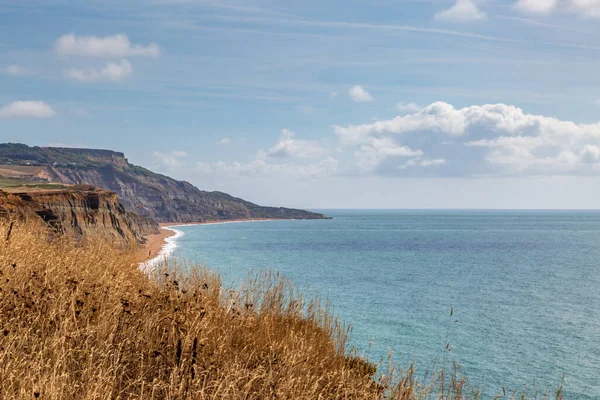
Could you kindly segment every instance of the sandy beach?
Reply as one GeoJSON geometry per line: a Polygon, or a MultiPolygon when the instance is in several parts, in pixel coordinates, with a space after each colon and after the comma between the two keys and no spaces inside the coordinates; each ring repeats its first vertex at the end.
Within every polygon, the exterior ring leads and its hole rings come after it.
{"type": "Polygon", "coordinates": [[[152,259],[158,256],[158,255],[166,243],[166,239],[171,237],[175,235],[175,232],[171,230],[161,228],[159,234],[150,235],[146,237],[146,242],[143,248],[139,250],[140,256],[140,262],[144,262],[152,259]]]}

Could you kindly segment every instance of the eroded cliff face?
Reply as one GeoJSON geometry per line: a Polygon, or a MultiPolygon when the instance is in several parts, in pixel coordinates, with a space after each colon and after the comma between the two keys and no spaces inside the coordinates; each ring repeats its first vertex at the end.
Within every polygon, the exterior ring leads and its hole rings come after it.
{"type": "Polygon", "coordinates": [[[70,189],[47,191],[35,191],[24,193],[10,193],[0,192],[0,218],[39,218],[55,228],[67,232],[73,232],[77,238],[88,235],[104,235],[130,243],[136,243],[140,244],[144,242],[144,236],[158,232],[158,226],[153,220],[127,211],[120,202],[116,193],[110,191],[89,186],[76,186],[70,189]]]}
{"type": "Polygon", "coordinates": [[[52,182],[75,184],[87,183],[116,192],[127,209],[139,214],[150,217],[160,222],[197,222],[223,220],[258,218],[291,219],[326,219],[324,215],[302,210],[277,207],[263,207],[221,192],[209,192],[200,190],[188,182],[180,181],[128,164],[124,168],[121,161],[119,164],[107,164],[93,168],[75,168],[60,166],[49,166],[44,169],[44,177],[52,182]]]}
{"type": "Polygon", "coordinates": [[[260,218],[293,219],[325,219],[324,215],[302,210],[277,207],[263,207],[225,193],[200,190],[188,182],[176,180],[129,163],[123,153],[106,150],[39,147],[31,147],[21,144],[0,144],[0,167],[5,164],[5,170],[10,170],[11,166],[36,166],[43,167],[28,178],[46,180],[53,183],[74,184],[86,184],[108,189],[118,194],[123,205],[129,210],[141,215],[150,217],[160,222],[197,222],[221,220],[260,218]]]}

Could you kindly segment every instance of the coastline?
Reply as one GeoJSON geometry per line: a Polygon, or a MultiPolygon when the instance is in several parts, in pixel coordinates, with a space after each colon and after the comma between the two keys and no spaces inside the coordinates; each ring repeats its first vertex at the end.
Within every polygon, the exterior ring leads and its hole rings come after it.
{"type": "Polygon", "coordinates": [[[159,223],[160,229],[164,228],[182,226],[208,225],[220,224],[233,223],[254,222],[269,221],[276,221],[282,219],[266,218],[253,218],[251,219],[244,219],[222,220],[212,220],[200,222],[190,222],[186,223],[176,222],[167,222],[159,223]]]}
{"type": "Polygon", "coordinates": [[[145,271],[149,271],[155,266],[160,263],[176,249],[177,245],[176,243],[177,239],[183,236],[184,232],[173,228],[180,226],[213,225],[235,223],[247,223],[254,222],[275,221],[280,219],[257,218],[252,219],[220,220],[213,220],[209,221],[188,223],[170,222],[159,223],[160,231],[158,234],[150,235],[146,237],[146,243],[140,251],[140,256],[139,260],[141,269],[145,271]]]}
{"type": "Polygon", "coordinates": [[[145,238],[146,240],[145,244],[139,250],[139,259],[141,263],[146,262],[152,259],[157,257],[163,248],[167,244],[166,240],[176,234],[173,230],[167,229],[161,226],[159,232],[159,233],[146,236],[145,238]]]}

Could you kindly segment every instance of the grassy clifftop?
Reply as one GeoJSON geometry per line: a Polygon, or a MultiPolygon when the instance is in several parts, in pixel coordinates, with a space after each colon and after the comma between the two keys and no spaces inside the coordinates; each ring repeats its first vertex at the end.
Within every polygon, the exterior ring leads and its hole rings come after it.
{"type": "Polygon", "coordinates": [[[218,275],[197,267],[192,274],[179,275],[175,266],[148,276],[138,270],[135,255],[117,252],[110,243],[90,237],[75,246],[71,240],[54,236],[50,242],[43,224],[8,225],[0,223],[0,397],[8,399],[368,399],[414,399],[441,396],[446,399],[476,398],[464,380],[450,378],[421,386],[414,378],[411,370],[401,372],[388,369],[377,375],[373,364],[345,353],[347,329],[315,302],[306,304],[289,284],[271,275],[262,276],[236,292],[223,287],[218,275]]]}

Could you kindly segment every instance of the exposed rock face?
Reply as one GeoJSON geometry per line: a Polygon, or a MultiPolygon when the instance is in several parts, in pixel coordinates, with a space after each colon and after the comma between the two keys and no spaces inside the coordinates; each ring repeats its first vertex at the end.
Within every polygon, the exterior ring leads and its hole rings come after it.
{"type": "Polygon", "coordinates": [[[136,242],[140,244],[144,242],[144,236],[158,232],[158,226],[154,221],[146,217],[142,217],[127,211],[119,201],[118,196],[113,192],[88,186],[76,186],[67,190],[44,191],[23,193],[5,193],[0,190],[0,218],[40,218],[58,230],[71,231],[78,237],[84,236],[91,233],[96,234],[102,234],[131,243],[136,242]]]}
{"type": "Polygon", "coordinates": [[[154,173],[144,168],[130,164],[123,154],[106,150],[27,147],[20,144],[0,144],[0,164],[27,165],[43,165],[44,169],[36,175],[52,182],[71,184],[88,184],[108,189],[117,193],[126,208],[138,214],[163,222],[197,222],[219,220],[262,218],[293,219],[325,219],[324,215],[301,210],[259,206],[221,192],[209,192],[200,190],[189,183],[175,180],[166,176],[154,173]]]}

